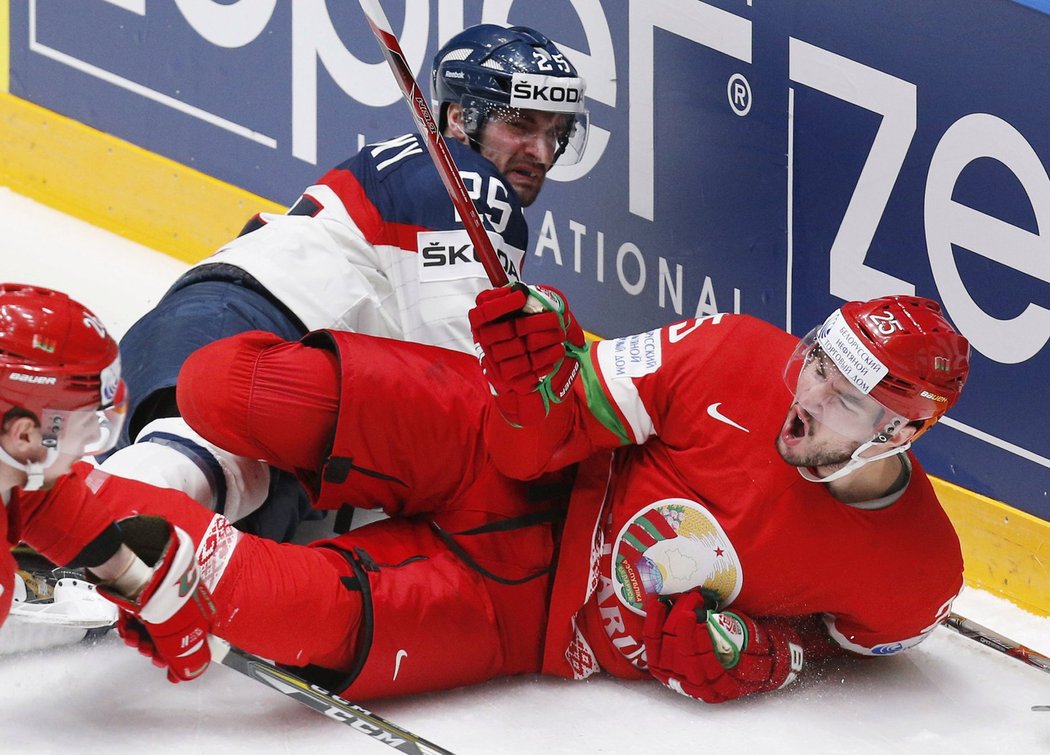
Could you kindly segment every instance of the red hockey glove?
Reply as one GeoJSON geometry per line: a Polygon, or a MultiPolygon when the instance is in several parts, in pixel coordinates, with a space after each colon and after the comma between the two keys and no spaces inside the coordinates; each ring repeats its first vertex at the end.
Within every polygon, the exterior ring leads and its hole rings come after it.
{"type": "Polygon", "coordinates": [[[718,703],[752,694],[780,689],[793,682],[803,665],[803,652],[797,632],[783,623],[774,621],[756,621],[738,612],[715,612],[712,603],[697,590],[684,594],[671,607],[654,595],[647,600],[644,636],[649,672],[668,687],[682,694],[710,703],[718,703]]]}
{"type": "Polygon", "coordinates": [[[551,404],[562,403],[579,371],[578,357],[585,351],[585,339],[582,330],[569,310],[564,295],[556,289],[515,283],[508,286],[482,291],[469,315],[476,350],[498,407],[506,420],[517,427],[537,421],[549,414],[551,404]]]}
{"type": "Polygon", "coordinates": [[[130,600],[101,584],[97,591],[120,608],[117,629],[125,643],[135,648],[160,668],[167,668],[169,682],[177,683],[197,678],[207,669],[211,658],[207,638],[216,611],[209,592],[199,579],[195,556],[195,546],[188,534],[160,518],[140,516],[120,523],[125,543],[148,564],[153,563],[153,574],[137,598],[130,600]]]}

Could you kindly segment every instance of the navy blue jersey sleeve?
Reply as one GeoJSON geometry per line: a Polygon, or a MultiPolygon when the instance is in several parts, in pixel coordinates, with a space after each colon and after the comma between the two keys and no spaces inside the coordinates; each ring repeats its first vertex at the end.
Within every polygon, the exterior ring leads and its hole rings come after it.
{"type": "MultiPolygon", "coordinates": [[[[438,172],[418,135],[410,134],[364,147],[360,153],[339,167],[352,173],[384,221],[431,230],[450,230],[463,228],[438,172]]],[[[491,162],[469,147],[453,140],[445,141],[476,208],[485,221],[486,226],[502,236],[507,244],[523,250],[527,243],[527,227],[516,192],[491,162]]]]}

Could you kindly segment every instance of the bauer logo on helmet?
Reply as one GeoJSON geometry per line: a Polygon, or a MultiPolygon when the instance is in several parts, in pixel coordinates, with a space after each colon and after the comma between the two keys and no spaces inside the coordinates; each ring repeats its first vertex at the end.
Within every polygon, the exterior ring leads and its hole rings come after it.
{"type": "Polygon", "coordinates": [[[16,372],[12,372],[8,378],[13,381],[38,385],[54,385],[58,382],[54,376],[33,375],[16,372]]]}

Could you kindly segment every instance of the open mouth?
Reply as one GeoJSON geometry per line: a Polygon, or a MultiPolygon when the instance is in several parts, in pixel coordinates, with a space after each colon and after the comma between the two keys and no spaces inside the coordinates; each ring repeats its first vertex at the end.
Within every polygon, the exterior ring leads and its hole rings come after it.
{"type": "Polygon", "coordinates": [[[792,406],[781,433],[783,439],[790,445],[798,442],[809,434],[811,426],[811,416],[800,405],[796,404],[792,406]]]}

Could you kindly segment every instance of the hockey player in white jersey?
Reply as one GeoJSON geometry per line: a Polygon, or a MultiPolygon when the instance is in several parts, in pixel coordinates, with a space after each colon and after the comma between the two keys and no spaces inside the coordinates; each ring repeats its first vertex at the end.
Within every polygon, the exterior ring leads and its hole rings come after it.
{"type": "MultiPolygon", "coordinates": [[[[116,451],[103,464],[112,473],[183,490],[251,532],[278,539],[288,539],[310,507],[295,478],[257,461],[229,454],[193,434],[179,416],[174,396],[178,371],[188,355],[204,344],[239,332],[264,329],[292,341],[319,327],[347,330],[469,351],[473,348],[466,314],[489,281],[419,135],[408,134],[369,145],[306,189],[285,215],[257,214],[239,237],[180,277],[159,303],[132,327],[120,343],[130,395],[129,418],[116,451]]],[[[525,257],[527,227],[521,208],[535,202],[551,165],[577,162],[585,146],[587,127],[583,81],[561,51],[547,38],[532,29],[485,24],[464,29],[436,53],[430,87],[446,142],[510,279],[518,280],[525,257]]]]}

